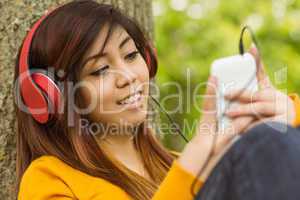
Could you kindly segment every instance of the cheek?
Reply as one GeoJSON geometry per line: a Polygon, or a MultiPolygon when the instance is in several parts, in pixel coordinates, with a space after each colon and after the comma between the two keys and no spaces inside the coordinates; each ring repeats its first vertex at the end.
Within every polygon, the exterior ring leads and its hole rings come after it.
{"type": "Polygon", "coordinates": [[[113,78],[108,77],[106,78],[100,79],[100,78],[94,83],[95,85],[96,90],[93,98],[97,98],[97,104],[103,107],[104,108],[108,106],[110,104],[114,102],[113,100],[115,99],[114,96],[114,87],[113,89],[114,83],[113,78]]]}
{"type": "Polygon", "coordinates": [[[112,102],[113,96],[113,91],[114,91],[112,87],[113,85],[112,81],[108,79],[104,79],[96,78],[96,79],[88,81],[87,80],[83,86],[84,87],[80,87],[81,92],[81,96],[83,99],[84,103],[84,107],[86,110],[88,107],[91,112],[95,111],[96,106],[99,110],[99,106],[103,107],[111,102],[112,102]]]}
{"type": "Polygon", "coordinates": [[[149,70],[147,64],[144,62],[145,63],[143,69],[143,84],[146,91],[146,95],[150,94],[149,93],[150,81],[149,70]]]}
{"type": "Polygon", "coordinates": [[[82,109],[86,109],[92,104],[94,100],[93,99],[95,91],[93,84],[92,84],[89,82],[84,81],[80,83],[80,100],[82,103],[82,109]]]}
{"type": "Polygon", "coordinates": [[[143,58],[142,59],[141,55],[138,61],[136,72],[139,76],[140,81],[144,82],[148,82],[150,77],[149,76],[149,70],[147,65],[143,58]]]}

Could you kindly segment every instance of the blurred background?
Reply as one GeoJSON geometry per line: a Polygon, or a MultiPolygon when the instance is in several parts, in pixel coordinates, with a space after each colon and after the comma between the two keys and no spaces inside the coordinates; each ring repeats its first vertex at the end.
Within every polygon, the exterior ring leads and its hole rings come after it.
{"type": "MultiPolygon", "coordinates": [[[[156,81],[160,89],[160,99],[165,109],[171,111],[171,116],[182,129],[189,140],[194,132],[193,125],[201,114],[198,109],[194,108],[195,104],[201,107],[201,97],[195,103],[191,97],[193,90],[198,94],[204,93],[205,86],[196,88],[198,84],[207,80],[211,64],[216,58],[238,54],[238,44],[240,32],[243,25],[249,25],[255,33],[258,42],[265,67],[274,85],[283,91],[289,93],[295,92],[300,94],[300,0],[178,0],[153,0],[153,10],[155,30],[155,45],[157,49],[159,60],[158,75],[156,81]],[[180,84],[180,89],[173,84],[166,85],[167,82],[175,82],[180,84]],[[170,94],[175,96],[163,99],[170,94]],[[175,112],[177,107],[181,108],[175,112]]],[[[168,128],[160,127],[164,134],[163,140],[166,146],[178,150],[182,149],[185,143],[178,134],[167,130],[168,128]]],[[[161,112],[161,120],[163,125],[169,123],[166,117],[161,112]]],[[[244,38],[251,38],[246,33],[244,38]]],[[[245,42],[250,44],[250,39],[245,42]]]]}

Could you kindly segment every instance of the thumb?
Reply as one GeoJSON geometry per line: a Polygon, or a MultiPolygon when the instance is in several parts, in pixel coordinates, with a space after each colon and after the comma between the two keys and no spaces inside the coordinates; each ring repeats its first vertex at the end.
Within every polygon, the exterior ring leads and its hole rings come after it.
{"type": "Polygon", "coordinates": [[[272,87],[272,84],[266,72],[265,68],[263,64],[257,48],[255,44],[253,42],[249,51],[250,54],[255,58],[257,70],[257,74],[256,74],[259,86],[263,89],[263,88],[272,87]]]}
{"type": "Polygon", "coordinates": [[[213,76],[210,76],[208,81],[207,84],[206,91],[203,98],[202,109],[202,119],[206,121],[211,121],[215,122],[216,120],[216,100],[217,82],[217,78],[213,76]]]}

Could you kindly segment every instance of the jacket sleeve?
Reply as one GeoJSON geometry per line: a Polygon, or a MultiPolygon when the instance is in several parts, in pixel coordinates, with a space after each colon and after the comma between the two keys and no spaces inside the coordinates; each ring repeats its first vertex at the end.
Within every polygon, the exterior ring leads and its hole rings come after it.
{"type": "Polygon", "coordinates": [[[46,168],[39,164],[39,162],[36,162],[27,169],[24,174],[21,181],[18,196],[18,200],[71,200],[73,196],[71,191],[69,187],[60,179],[52,173],[46,168]]]}
{"type": "Polygon", "coordinates": [[[293,94],[289,94],[289,97],[293,100],[294,104],[295,112],[296,112],[296,116],[293,123],[293,126],[296,127],[300,125],[300,100],[299,96],[295,93],[291,93],[293,94]]]}
{"type": "MultiPolygon", "coordinates": [[[[170,169],[168,173],[156,192],[153,197],[152,200],[160,200],[173,199],[190,200],[194,199],[194,198],[191,193],[191,189],[193,182],[196,178],[195,176],[187,171],[181,167],[177,160],[174,160],[170,169]]],[[[199,179],[197,179],[195,187],[193,191],[197,192],[202,188],[203,182],[199,179]]]]}

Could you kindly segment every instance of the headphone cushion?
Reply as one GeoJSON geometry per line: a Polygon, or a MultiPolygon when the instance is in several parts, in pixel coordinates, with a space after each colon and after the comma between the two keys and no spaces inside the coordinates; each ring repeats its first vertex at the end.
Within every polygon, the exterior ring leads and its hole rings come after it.
{"type": "Polygon", "coordinates": [[[40,70],[36,70],[30,74],[32,75],[31,76],[36,85],[41,89],[45,97],[46,98],[47,98],[49,103],[52,108],[51,112],[57,113],[59,109],[59,105],[61,105],[61,92],[59,88],[56,84],[48,74],[47,71],[38,69],[40,70]]]}

